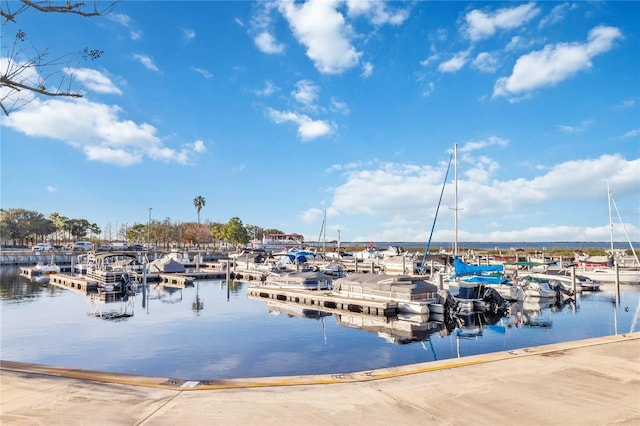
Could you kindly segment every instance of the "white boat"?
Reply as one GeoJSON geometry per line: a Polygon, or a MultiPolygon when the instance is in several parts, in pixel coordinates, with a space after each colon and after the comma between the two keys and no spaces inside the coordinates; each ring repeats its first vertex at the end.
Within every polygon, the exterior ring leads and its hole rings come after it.
{"type": "MultiPolygon", "coordinates": [[[[538,278],[549,280],[551,284],[557,283],[562,285],[565,291],[573,291],[573,278],[570,270],[566,269],[548,269],[543,272],[534,272],[529,275],[538,278]]],[[[590,291],[598,291],[602,285],[601,281],[591,279],[577,273],[575,275],[575,292],[590,291]]]]}
{"type": "Polygon", "coordinates": [[[138,262],[137,255],[132,253],[111,252],[113,253],[100,253],[95,255],[95,268],[87,270],[87,279],[97,282],[98,286],[107,291],[113,291],[122,292],[129,290],[137,284],[135,277],[136,273],[142,272],[144,266],[138,262]]]}
{"type": "Polygon", "coordinates": [[[54,261],[53,254],[51,257],[50,263],[46,264],[39,262],[33,267],[33,271],[37,271],[36,274],[44,274],[46,275],[60,273],[61,269],[54,261]]]}
{"type": "Polygon", "coordinates": [[[394,255],[392,256],[386,255],[379,260],[378,264],[383,271],[388,274],[401,274],[399,275],[412,274],[416,275],[420,272],[421,260],[414,256],[410,255],[394,255]]]}
{"type": "Polygon", "coordinates": [[[332,294],[363,299],[371,299],[396,302],[399,312],[427,314],[431,311],[430,306],[434,304],[434,310],[439,301],[438,287],[422,278],[405,275],[369,274],[358,273],[334,280],[332,294]]]}
{"type": "Polygon", "coordinates": [[[332,277],[324,273],[309,271],[299,272],[291,271],[293,272],[271,273],[266,276],[263,286],[290,289],[315,290],[330,290],[332,286],[332,277]]]}
{"type": "Polygon", "coordinates": [[[150,273],[182,273],[186,272],[186,268],[184,264],[178,261],[173,258],[168,256],[163,256],[148,263],[148,269],[150,273]]]}
{"type": "Polygon", "coordinates": [[[91,269],[95,268],[95,260],[94,253],[90,252],[89,253],[85,253],[77,255],[73,269],[75,273],[79,274],[84,275],[91,269]]]}
{"type": "Polygon", "coordinates": [[[615,282],[633,284],[640,284],[640,261],[628,235],[614,199],[609,188],[609,183],[607,180],[608,202],[610,237],[610,251],[609,249],[610,260],[607,265],[603,265],[599,264],[593,268],[587,268],[586,259],[578,257],[577,259],[583,266],[579,269],[579,274],[596,281],[615,282]],[[624,255],[618,252],[619,256],[615,258],[616,251],[614,249],[612,213],[611,205],[615,208],[622,228],[627,238],[631,251],[633,257],[634,265],[628,265],[624,255]]]}
{"type": "Polygon", "coordinates": [[[523,277],[519,277],[518,280],[523,289],[525,298],[532,297],[532,298],[551,299],[556,299],[558,296],[558,291],[552,288],[548,280],[534,277],[529,275],[523,277]]]}
{"type": "MultiPolygon", "coordinates": [[[[615,268],[602,268],[591,268],[593,269],[584,268],[576,269],[577,273],[594,281],[607,282],[616,282],[616,272],[615,268]]],[[[626,269],[619,266],[617,273],[619,283],[632,284],[640,284],[640,270],[636,269],[626,269]]]]}
{"type": "Polygon", "coordinates": [[[325,263],[321,263],[314,266],[314,269],[317,269],[317,271],[330,276],[334,278],[339,278],[343,277],[347,275],[347,271],[345,267],[341,263],[334,260],[325,263]]]}

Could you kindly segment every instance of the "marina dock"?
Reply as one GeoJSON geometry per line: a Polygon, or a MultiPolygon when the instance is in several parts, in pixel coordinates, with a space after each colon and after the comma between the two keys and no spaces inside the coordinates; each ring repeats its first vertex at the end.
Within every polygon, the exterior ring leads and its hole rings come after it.
{"type": "Polygon", "coordinates": [[[289,289],[261,286],[252,286],[247,289],[247,297],[262,300],[276,300],[301,305],[305,305],[310,308],[317,307],[321,308],[324,312],[351,312],[377,316],[393,316],[397,314],[397,302],[336,296],[323,291],[289,289]]]}
{"type": "Polygon", "coordinates": [[[206,425],[356,425],[393,424],[416,425],[601,425],[606,424],[637,425],[640,421],[640,332],[569,342],[382,369],[343,374],[232,379],[149,377],[54,367],[6,361],[0,362],[0,424],[106,424],[146,425],[175,424],[206,425]]]}

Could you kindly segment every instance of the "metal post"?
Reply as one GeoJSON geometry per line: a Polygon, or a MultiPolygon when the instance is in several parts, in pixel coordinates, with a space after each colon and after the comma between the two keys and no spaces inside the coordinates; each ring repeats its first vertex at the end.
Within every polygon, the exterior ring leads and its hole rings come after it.
{"type": "Polygon", "coordinates": [[[443,277],[442,273],[438,273],[438,288],[441,290],[445,289],[444,288],[444,284],[443,277]]]}
{"type": "Polygon", "coordinates": [[[575,265],[572,265],[571,270],[572,286],[574,294],[574,296],[577,292],[576,284],[576,280],[575,265]]]}
{"type": "Polygon", "coordinates": [[[618,306],[620,301],[620,287],[619,270],[619,266],[617,262],[614,265],[615,275],[615,279],[616,299],[616,306],[618,306]]]}

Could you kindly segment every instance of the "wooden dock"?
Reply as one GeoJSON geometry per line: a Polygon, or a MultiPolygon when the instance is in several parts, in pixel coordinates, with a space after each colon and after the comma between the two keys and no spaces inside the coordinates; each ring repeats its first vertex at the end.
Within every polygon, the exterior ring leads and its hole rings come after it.
{"type": "Polygon", "coordinates": [[[96,292],[98,287],[98,283],[94,281],[90,280],[83,276],[75,276],[63,274],[51,274],[49,284],[53,284],[61,287],[76,291],[80,293],[85,295],[89,292],[96,292]]]}
{"type": "Polygon", "coordinates": [[[251,286],[247,288],[247,295],[251,298],[267,300],[271,299],[313,307],[317,307],[326,312],[351,312],[377,316],[395,316],[397,313],[397,303],[389,301],[381,301],[369,299],[362,299],[332,295],[323,291],[309,290],[288,289],[264,286],[251,286]]]}

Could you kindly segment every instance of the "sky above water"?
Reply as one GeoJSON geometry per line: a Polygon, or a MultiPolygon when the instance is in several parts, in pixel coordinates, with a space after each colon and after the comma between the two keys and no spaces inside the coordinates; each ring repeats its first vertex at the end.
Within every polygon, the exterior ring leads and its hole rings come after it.
{"type": "Polygon", "coordinates": [[[1,67],[4,74],[16,30],[27,32],[19,59],[26,60],[36,47],[53,59],[87,48],[104,50],[101,58],[42,70],[48,84],[70,84],[83,98],[47,97],[21,92],[28,102],[1,120],[1,208],[20,208],[86,219],[104,229],[169,218],[173,222],[197,222],[194,197],[205,197],[200,220],[225,223],[235,216],[247,224],[303,234],[308,241],[318,240],[326,213],[326,238],[347,241],[427,241],[439,206],[433,241],[452,241],[456,210],[459,241],[607,241],[610,237],[607,181],[611,189],[615,240],[640,239],[640,2],[553,2],[375,1],[121,1],[106,15],[92,18],[27,11],[3,27],[1,67]],[[457,143],[457,162],[450,161],[457,143]]]}

